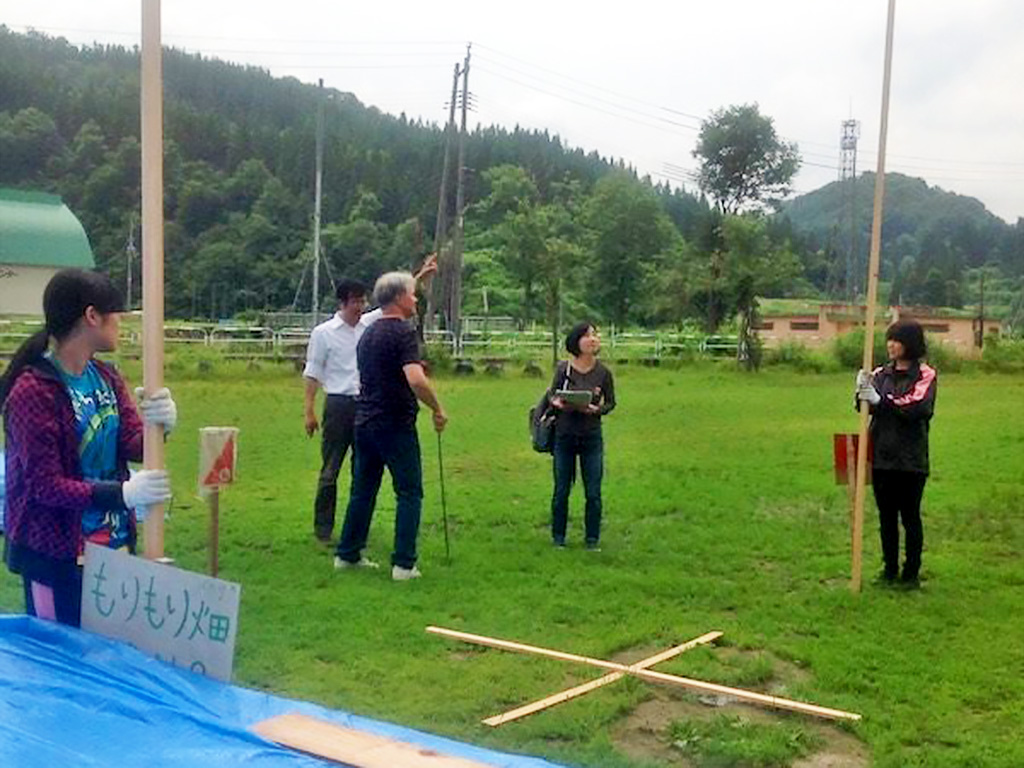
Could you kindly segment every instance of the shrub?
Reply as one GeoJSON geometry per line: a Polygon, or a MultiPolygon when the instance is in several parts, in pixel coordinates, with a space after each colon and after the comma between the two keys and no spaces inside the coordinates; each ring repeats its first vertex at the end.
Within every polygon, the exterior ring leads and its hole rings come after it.
{"type": "Polygon", "coordinates": [[[823,373],[836,371],[839,367],[835,358],[826,352],[815,351],[798,342],[782,342],[779,347],[766,349],[764,360],[765,365],[779,365],[788,366],[798,371],[803,372],[823,373]]]}
{"type": "Polygon", "coordinates": [[[959,372],[963,367],[963,359],[952,346],[944,344],[933,337],[929,336],[927,340],[928,348],[927,360],[930,365],[942,372],[959,372]]]}
{"type": "Polygon", "coordinates": [[[451,372],[453,367],[453,359],[450,348],[444,344],[426,344],[424,351],[424,356],[432,375],[451,372]]]}
{"type": "MultiPolygon", "coordinates": [[[[864,329],[858,329],[851,332],[837,337],[833,344],[834,356],[843,369],[859,369],[862,364],[864,340],[864,329]]],[[[887,358],[885,339],[885,329],[875,330],[873,356],[876,365],[883,363],[887,358]]]]}
{"type": "Polygon", "coordinates": [[[993,336],[986,337],[981,364],[982,369],[991,372],[1024,373],[1024,340],[1020,339],[1015,340],[1003,339],[993,336]]]}

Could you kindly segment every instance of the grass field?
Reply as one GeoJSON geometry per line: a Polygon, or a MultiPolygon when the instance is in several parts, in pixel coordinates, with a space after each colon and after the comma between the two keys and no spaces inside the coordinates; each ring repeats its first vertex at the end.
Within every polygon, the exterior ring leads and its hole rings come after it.
{"type": "MultiPolygon", "coordinates": [[[[606,422],[605,530],[600,554],[582,549],[582,491],[574,491],[567,551],[549,544],[550,460],[530,450],[524,416],[544,384],[511,373],[502,378],[442,379],[438,386],[451,418],[443,447],[454,562],[445,565],[435,437],[421,417],[426,494],[421,542],[421,581],[393,584],[386,570],[335,573],[329,551],[312,538],[311,510],[319,447],[302,433],[301,381],[291,368],[222,363],[200,375],[189,362],[167,370],[182,418],[167,448],[175,489],[166,549],[184,568],[205,569],[206,509],[195,497],[198,426],[241,426],[239,483],[222,494],[222,577],[243,584],[236,682],[504,749],[532,753],[574,765],[613,766],[1022,766],[1024,755],[1024,378],[942,373],[932,434],[933,473],[925,494],[924,588],[914,593],[866,587],[860,597],[850,595],[848,514],[845,490],[832,485],[831,434],[856,429],[849,375],[802,375],[777,369],[753,376],[711,364],[673,371],[624,366],[615,370],[620,407],[606,422]],[[424,633],[429,623],[605,658],[635,660],[714,629],[726,633],[716,647],[690,651],[657,670],[775,693],[863,714],[859,724],[838,727],[628,680],[494,731],[478,720],[601,674],[559,662],[464,646],[424,633]]],[[[395,506],[387,484],[375,518],[368,555],[387,561],[395,506]]],[[[880,563],[873,507],[869,501],[865,539],[866,583],[880,563]]],[[[21,611],[19,582],[5,572],[0,578],[0,610],[21,611]]],[[[125,371],[138,380],[137,362],[125,371]]]]}

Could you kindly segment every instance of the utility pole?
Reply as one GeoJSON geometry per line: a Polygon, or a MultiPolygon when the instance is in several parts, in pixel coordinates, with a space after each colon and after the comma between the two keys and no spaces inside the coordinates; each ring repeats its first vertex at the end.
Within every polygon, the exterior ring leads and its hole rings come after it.
{"type": "Polygon", "coordinates": [[[977,345],[979,349],[983,349],[984,345],[984,336],[985,332],[984,323],[984,297],[985,273],[983,266],[980,276],[980,291],[978,337],[977,345]]]}
{"type": "Polygon", "coordinates": [[[454,69],[451,97],[449,105],[449,119],[445,129],[445,146],[434,240],[434,253],[437,254],[440,280],[432,280],[428,296],[426,322],[433,327],[437,306],[437,298],[438,290],[446,294],[444,287],[448,268],[447,260],[442,255],[447,232],[447,224],[448,201],[447,183],[449,175],[451,147],[455,121],[455,114],[460,67],[456,62],[454,69]]]}
{"type": "Polygon", "coordinates": [[[313,257],[312,312],[311,323],[313,328],[317,325],[319,320],[319,277],[322,184],[323,128],[324,117],[323,110],[323,80],[322,77],[319,81],[319,87],[316,126],[316,150],[315,195],[313,257]]]}
{"type": "Polygon", "coordinates": [[[468,77],[470,65],[471,44],[467,44],[467,51],[462,70],[461,124],[459,140],[457,176],[455,223],[451,280],[451,290],[449,300],[449,321],[458,349],[461,327],[461,274],[463,262],[464,230],[464,205],[465,149],[469,98],[468,85],[468,77]]]}

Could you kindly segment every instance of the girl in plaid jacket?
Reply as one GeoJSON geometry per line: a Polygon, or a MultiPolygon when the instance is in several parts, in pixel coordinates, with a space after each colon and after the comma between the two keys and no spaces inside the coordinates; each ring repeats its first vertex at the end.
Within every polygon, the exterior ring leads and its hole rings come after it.
{"type": "Polygon", "coordinates": [[[134,508],[164,502],[170,497],[169,480],[164,470],[142,470],[129,477],[127,462],[142,460],[143,422],[163,424],[166,433],[176,421],[176,406],[165,389],[140,403],[142,419],[121,376],[113,367],[93,358],[96,353],[116,350],[123,300],[108,278],[97,273],[68,268],[55,274],[44,291],[45,328],[22,344],[0,381],[0,406],[4,418],[6,482],[5,560],[10,570],[22,576],[27,614],[75,626],[80,623],[81,563],[85,540],[134,551],[136,531],[134,508]]]}

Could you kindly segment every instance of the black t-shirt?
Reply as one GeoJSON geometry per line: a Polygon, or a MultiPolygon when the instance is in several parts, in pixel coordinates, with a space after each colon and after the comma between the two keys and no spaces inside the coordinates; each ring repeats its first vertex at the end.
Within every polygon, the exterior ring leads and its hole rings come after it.
{"type": "Polygon", "coordinates": [[[399,318],[383,317],[371,325],[363,334],[357,346],[357,359],[360,378],[360,392],[357,402],[356,425],[377,429],[414,428],[418,409],[417,400],[405,377],[403,366],[421,361],[415,329],[407,322],[399,318]]]}
{"type": "Polygon", "coordinates": [[[601,416],[610,413],[616,406],[613,377],[610,370],[598,360],[590,371],[583,374],[566,361],[557,366],[549,393],[552,397],[557,389],[586,390],[592,392],[591,403],[599,409],[597,413],[587,413],[571,408],[560,412],[556,421],[556,433],[560,435],[587,435],[601,429],[601,416]]]}

